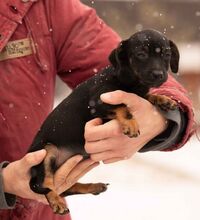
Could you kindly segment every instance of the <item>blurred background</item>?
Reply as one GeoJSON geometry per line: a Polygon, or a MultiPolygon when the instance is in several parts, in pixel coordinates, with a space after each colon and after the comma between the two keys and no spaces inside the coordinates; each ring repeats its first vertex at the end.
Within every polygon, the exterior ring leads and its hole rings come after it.
{"type": "MultiPolygon", "coordinates": [[[[173,152],[157,152],[139,153],[129,160],[116,163],[109,165],[101,165],[82,179],[82,182],[103,182],[110,183],[108,191],[98,196],[86,195],[88,196],[74,196],[68,198],[69,206],[73,220],[98,220],[102,219],[107,220],[120,220],[124,219],[129,220],[145,220],[149,219],[158,220],[175,220],[200,220],[200,142],[195,134],[183,148],[173,152]]],[[[98,15],[124,39],[126,39],[136,31],[148,28],[154,28],[164,33],[178,45],[181,55],[179,75],[175,77],[185,86],[193,103],[196,121],[198,125],[200,121],[200,1],[196,0],[152,0],[130,1],[120,0],[116,1],[112,0],[82,0],[82,2],[96,9],[98,15]]],[[[69,90],[58,79],[57,83],[56,104],[65,97],[69,90]]]]}

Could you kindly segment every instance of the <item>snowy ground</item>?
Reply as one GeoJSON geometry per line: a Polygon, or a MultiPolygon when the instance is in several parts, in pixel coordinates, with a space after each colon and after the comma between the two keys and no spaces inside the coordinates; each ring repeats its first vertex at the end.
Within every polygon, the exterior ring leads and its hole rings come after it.
{"type": "Polygon", "coordinates": [[[68,197],[68,202],[73,220],[120,220],[124,219],[129,220],[147,220],[151,219],[156,220],[167,220],[171,219],[182,220],[200,220],[200,143],[194,136],[182,149],[172,152],[151,152],[143,154],[137,154],[132,159],[110,165],[101,165],[82,179],[82,182],[100,182],[110,183],[108,190],[104,193],[98,196],[88,195],[79,195],[68,197]]]}

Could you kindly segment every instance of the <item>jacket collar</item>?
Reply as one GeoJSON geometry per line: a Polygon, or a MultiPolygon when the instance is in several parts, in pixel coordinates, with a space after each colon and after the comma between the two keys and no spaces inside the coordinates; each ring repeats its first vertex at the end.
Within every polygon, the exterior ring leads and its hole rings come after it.
{"type": "Polygon", "coordinates": [[[2,0],[0,4],[0,53],[5,46],[16,29],[19,24],[22,24],[22,21],[24,17],[34,3],[38,1],[39,0],[2,0]]]}

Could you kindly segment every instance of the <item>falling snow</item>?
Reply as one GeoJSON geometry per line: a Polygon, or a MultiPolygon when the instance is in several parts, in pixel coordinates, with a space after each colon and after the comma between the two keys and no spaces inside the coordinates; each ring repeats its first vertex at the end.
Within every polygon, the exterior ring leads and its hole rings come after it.
{"type": "MultiPolygon", "coordinates": [[[[180,78],[192,73],[195,68],[195,74],[200,72],[200,25],[199,21],[200,13],[200,1],[178,1],[174,4],[175,1],[150,1],[136,1],[132,2],[128,1],[84,1],[90,3],[94,8],[99,6],[98,11],[103,19],[121,35],[123,39],[127,39],[133,32],[148,28],[154,28],[164,33],[177,43],[180,50],[181,59],[180,60],[180,78]]],[[[157,173],[162,165],[167,170],[166,175],[171,174],[167,177],[160,171],[161,178],[151,178],[151,180],[155,180],[151,187],[155,186],[154,194],[158,193],[159,198],[157,204],[163,211],[169,203],[165,202],[171,189],[174,190],[177,184],[178,195],[174,202],[175,206],[171,206],[173,209],[164,216],[162,211],[158,212],[152,211],[151,215],[158,218],[171,219],[181,219],[185,220],[198,218],[199,214],[198,206],[190,205],[183,202],[185,200],[181,198],[182,192],[190,201],[194,200],[199,193],[196,182],[196,178],[199,174],[198,166],[192,165],[196,156],[195,151],[199,149],[198,144],[194,145],[193,142],[189,142],[188,147],[183,147],[181,151],[178,150],[169,156],[166,152],[159,155],[150,152],[151,156],[146,155],[135,162],[139,168],[137,172],[139,178],[133,178],[139,181],[141,174],[140,169],[144,170],[144,165],[147,172],[147,176],[152,173],[157,173]],[[170,190],[162,186],[163,178],[171,178],[174,174],[174,182],[172,182],[170,190]],[[181,212],[177,212],[177,208],[173,210],[176,205],[181,210],[184,205],[187,215],[181,212]],[[179,180],[177,174],[181,170],[185,176],[179,180]],[[183,181],[185,181],[185,185],[180,190],[180,186],[183,181]],[[188,163],[185,163],[185,158],[188,159],[188,163]],[[173,172],[168,172],[168,168],[172,170],[173,172]],[[188,179],[194,175],[194,179],[188,179]],[[166,196],[162,196],[166,190],[166,196]],[[193,213],[197,213],[195,217],[193,213]]],[[[130,212],[123,214],[123,217],[128,220],[135,219],[142,219],[142,217],[148,219],[148,212],[145,214],[140,212],[144,206],[147,196],[149,187],[142,184],[144,182],[142,178],[136,190],[142,185],[141,192],[145,192],[143,196],[139,195],[142,199],[141,205],[138,206],[138,216],[135,216],[130,204],[130,212]]],[[[195,85],[195,79],[190,81],[185,80],[185,84],[189,87],[189,95],[197,101],[199,109],[200,93],[200,89],[198,89],[199,82],[194,89],[193,82],[195,85]]],[[[94,115],[94,104],[92,101],[88,106],[89,111],[94,115]]],[[[149,204],[155,204],[154,196],[149,196],[150,200],[146,207],[149,208],[149,204]]],[[[126,164],[131,174],[133,160],[126,164]]],[[[89,219],[102,219],[97,209],[97,217],[89,216],[89,219]]],[[[115,213],[115,208],[109,207],[109,213],[115,213]]],[[[104,199],[103,204],[107,201],[105,209],[110,202],[109,197],[108,200],[104,199]]],[[[117,211],[115,219],[122,219],[117,211]]],[[[135,193],[130,203],[141,200],[134,200],[135,193]]],[[[127,202],[124,207],[119,209],[127,210],[127,202]]],[[[127,190],[127,196],[129,196],[131,190],[127,190]]],[[[75,200],[74,210],[76,210],[77,204],[75,200]]],[[[86,218],[88,218],[88,210],[86,210],[86,218]]],[[[198,108],[197,114],[200,116],[200,111],[198,108]]],[[[195,163],[199,165],[198,157],[195,163]]],[[[95,69],[90,70],[97,74],[95,69]]],[[[159,113],[155,110],[154,114],[157,115],[159,113]]],[[[160,52],[160,48],[155,52],[160,52]]],[[[173,89],[177,92],[177,87],[173,89]]],[[[103,171],[101,175],[106,175],[103,171]]],[[[76,214],[82,213],[74,211],[76,214]]],[[[83,200],[81,197],[80,205],[83,200]]],[[[114,167],[112,167],[111,172],[112,173],[114,167]]],[[[83,212],[85,211],[85,207],[83,207],[83,212]]],[[[123,173],[124,167],[121,168],[123,173]]],[[[180,103],[180,99],[176,102],[180,103]]],[[[110,219],[114,218],[111,215],[110,219]]],[[[127,197],[123,199],[126,201],[127,197]]],[[[79,219],[84,217],[80,216],[79,219]]],[[[172,96],[170,98],[176,98],[172,96]]],[[[125,188],[131,184],[128,184],[125,188]]],[[[197,202],[193,204],[199,204],[197,202]]]]}
{"type": "Polygon", "coordinates": [[[14,106],[14,104],[13,103],[9,103],[9,108],[13,108],[14,106]]]}
{"type": "Polygon", "coordinates": [[[97,67],[96,69],[95,67],[93,70],[94,73],[97,73],[98,71],[97,67]]]}
{"type": "Polygon", "coordinates": [[[156,53],[160,53],[161,52],[161,48],[156,48],[155,51],[156,53]]]}
{"type": "Polygon", "coordinates": [[[94,107],[96,104],[94,100],[90,100],[89,102],[89,106],[94,107]]]}
{"type": "Polygon", "coordinates": [[[198,11],[194,14],[199,17],[200,15],[200,11],[198,11]]]}
{"type": "Polygon", "coordinates": [[[90,110],[91,114],[95,114],[96,112],[96,110],[94,109],[92,109],[90,110]]]}

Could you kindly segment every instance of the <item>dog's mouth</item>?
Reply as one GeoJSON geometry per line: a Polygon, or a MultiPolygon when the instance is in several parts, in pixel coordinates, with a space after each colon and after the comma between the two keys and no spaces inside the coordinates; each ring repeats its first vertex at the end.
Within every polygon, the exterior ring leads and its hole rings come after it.
{"type": "Polygon", "coordinates": [[[158,87],[160,86],[167,80],[168,76],[167,72],[162,70],[153,70],[146,72],[146,74],[144,73],[142,74],[138,74],[138,78],[139,77],[142,84],[150,87],[158,87]]]}
{"type": "Polygon", "coordinates": [[[146,82],[146,84],[152,87],[158,87],[162,85],[164,83],[162,82],[146,82]]]}
{"type": "Polygon", "coordinates": [[[160,71],[163,73],[161,73],[154,71],[147,72],[146,75],[143,71],[143,73],[137,72],[139,71],[134,70],[134,75],[136,78],[141,84],[141,85],[149,87],[158,87],[162,85],[163,83],[167,81],[168,76],[167,72],[164,72],[160,71]]]}
{"type": "Polygon", "coordinates": [[[142,83],[143,84],[149,87],[158,87],[162,85],[167,79],[167,75],[161,79],[157,79],[155,80],[154,78],[140,79],[140,80],[142,83]]]}

